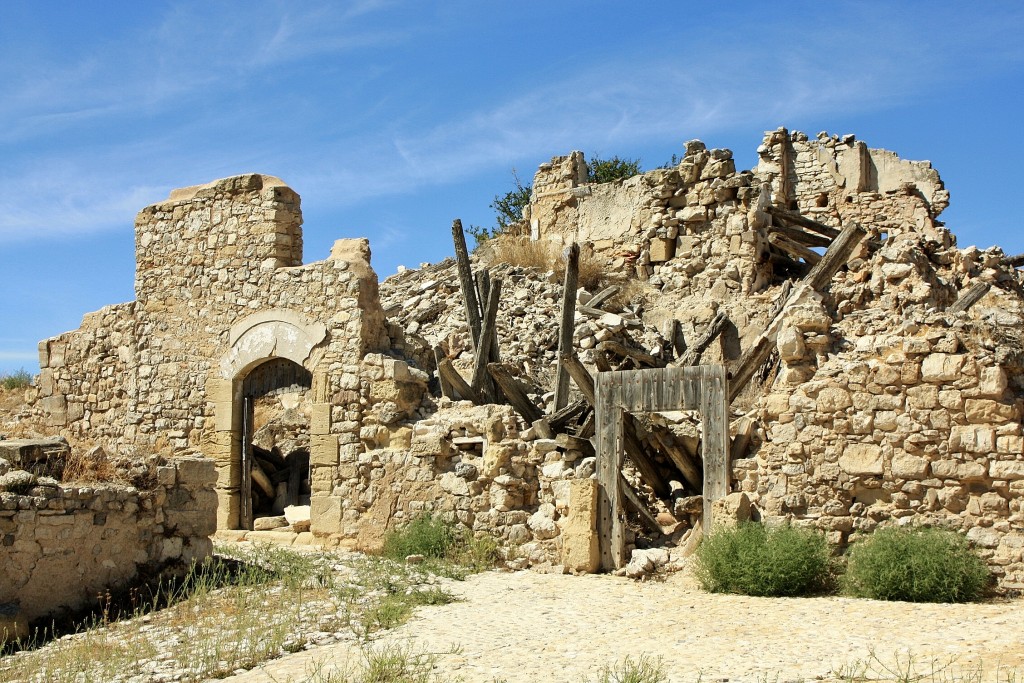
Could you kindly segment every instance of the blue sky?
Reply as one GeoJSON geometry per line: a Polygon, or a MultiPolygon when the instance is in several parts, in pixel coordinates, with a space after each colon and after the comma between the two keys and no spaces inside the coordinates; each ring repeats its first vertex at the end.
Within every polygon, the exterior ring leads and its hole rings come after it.
{"type": "Polygon", "coordinates": [[[133,298],[133,219],[139,208],[165,198],[171,189],[251,171],[280,176],[302,196],[306,262],[324,258],[339,237],[368,236],[379,276],[451,254],[450,220],[490,226],[492,197],[512,187],[512,168],[527,182],[540,162],[572,150],[639,158],[646,169],[663,164],[691,138],[735,150],[738,168],[752,167],[763,131],[782,125],[807,132],[855,133],[871,145],[935,163],[953,197],[943,217],[964,245],[1001,245],[1010,253],[1024,252],[1018,181],[1024,151],[1019,112],[1024,111],[1024,5],[1018,2],[591,2],[387,2],[205,2],[6,2],[0,29],[0,180],[6,192],[0,217],[3,291],[0,295],[0,373],[23,368],[35,373],[37,340],[77,327],[84,313],[133,298]]]}

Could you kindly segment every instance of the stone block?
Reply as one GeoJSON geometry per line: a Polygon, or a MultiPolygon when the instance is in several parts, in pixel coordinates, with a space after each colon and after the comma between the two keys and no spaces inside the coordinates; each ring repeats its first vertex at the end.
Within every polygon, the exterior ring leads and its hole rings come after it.
{"type": "Polygon", "coordinates": [[[923,358],[921,372],[922,381],[933,383],[947,382],[959,379],[965,359],[963,355],[935,353],[923,358]]]}
{"type": "Polygon", "coordinates": [[[240,512],[239,508],[238,491],[234,490],[218,489],[217,495],[216,527],[219,529],[237,529],[239,525],[239,518],[240,512]]]}
{"type": "Polygon", "coordinates": [[[1015,480],[1024,479],[1024,461],[992,461],[989,466],[989,473],[992,479],[1015,480]]]}
{"type": "Polygon", "coordinates": [[[929,462],[924,458],[918,457],[906,454],[901,454],[893,457],[891,464],[891,472],[894,477],[900,479],[919,479],[924,478],[928,475],[929,462]]]}
{"type": "Polygon", "coordinates": [[[662,263],[670,260],[674,257],[676,244],[676,239],[661,238],[657,237],[650,240],[650,261],[653,263],[662,263]]]}
{"type": "Polygon", "coordinates": [[[988,399],[965,399],[965,413],[969,422],[976,424],[1002,424],[1017,419],[1017,411],[1015,406],[988,399]]]}
{"type": "Polygon", "coordinates": [[[326,435],[331,433],[331,412],[332,406],[328,403],[316,403],[312,405],[310,423],[310,433],[314,435],[326,435]]]}
{"type": "Polygon", "coordinates": [[[733,528],[742,523],[751,520],[751,503],[746,493],[736,492],[727,495],[712,502],[711,508],[712,524],[712,529],[733,528]]]}
{"type": "Polygon", "coordinates": [[[592,573],[600,568],[600,555],[599,540],[596,528],[598,493],[598,485],[596,480],[588,478],[571,480],[567,514],[561,520],[562,555],[561,562],[567,570],[575,572],[592,573]]]}
{"type": "Polygon", "coordinates": [[[817,412],[828,413],[844,410],[852,406],[852,400],[848,391],[839,387],[826,387],[819,392],[816,401],[817,412]]]}
{"type": "Polygon", "coordinates": [[[215,463],[212,459],[191,457],[193,458],[180,458],[173,460],[177,470],[177,480],[178,484],[192,489],[201,488],[214,485],[218,478],[217,468],[215,463]]]}
{"type": "Polygon", "coordinates": [[[312,498],[310,502],[310,531],[317,536],[322,536],[340,533],[342,521],[341,499],[334,496],[318,496],[312,498]]]}
{"type": "Polygon", "coordinates": [[[450,451],[451,445],[448,439],[439,432],[431,432],[423,435],[414,434],[412,439],[410,451],[414,454],[422,456],[427,455],[431,455],[439,457],[447,457],[450,451]]]}
{"type": "Polygon", "coordinates": [[[233,432],[241,429],[241,411],[236,411],[234,402],[218,402],[214,402],[214,430],[221,432],[233,432]]]}
{"type": "Polygon", "coordinates": [[[874,444],[852,443],[847,446],[839,457],[838,464],[843,471],[852,475],[883,475],[883,460],[880,446],[874,444]]]}
{"type": "Polygon", "coordinates": [[[234,399],[234,381],[215,376],[207,378],[206,387],[206,400],[215,403],[231,403],[234,399]]]}
{"type": "Polygon", "coordinates": [[[337,466],[339,462],[338,439],[336,435],[326,434],[328,435],[311,435],[310,440],[310,463],[314,466],[337,466]]]}

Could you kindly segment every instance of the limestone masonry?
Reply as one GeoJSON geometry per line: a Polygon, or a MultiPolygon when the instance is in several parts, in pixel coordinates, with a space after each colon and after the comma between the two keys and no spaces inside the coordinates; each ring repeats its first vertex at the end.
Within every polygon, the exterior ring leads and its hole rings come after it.
{"type": "MultiPolygon", "coordinates": [[[[577,242],[587,259],[627,291],[617,302],[591,304],[598,291],[578,290],[572,349],[588,369],[659,367],[675,362],[723,363],[734,375],[738,392],[731,403],[731,495],[717,504],[730,515],[818,527],[840,548],[881,524],[930,524],[961,531],[982,551],[1004,589],[1024,589],[1023,285],[1016,264],[998,249],[961,248],[938,218],[950,199],[937,172],[926,162],[906,161],[848,136],[806,135],[781,129],[767,133],[754,170],[737,172],[732,152],[690,141],[679,164],[606,184],[586,184],[586,159],[577,151],[539,167],[522,230],[533,241],[558,247],[577,242]],[[843,228],[856,222],[866,232],[825,287],[810,286],[804,277],[843,228]],[[761,342],[771,347],[749,382],[737,377],[742,356],[761,342]],[[706,350],[692,347],[716,319],[722,326],[706,350]]],[[[595,570],[596,460],[580,416],[579,436],[529,423],[511,406],[442,397],[437,364],[450,362],[469,382],[476,359],[454,260],[376,280],[366,240],[340,240],[326,260],[303,265],[299,196],[275,177],[248,174],[174,192],[167,201],[143,209],[136,219],[136,300],[88,314],[80,329],[41,342],[36,411],[72,443],[98,443],[109,451],[208,458],[216,465],[217,528],[250,537],[377,548],[385,531],[425,510],[448,514],[475,532],[496,534],[517,551],[511,563],[595,570]]],[[[659,492],[640,467],[624,471],[660,529],[631,513],[635,573],[680,558],[699,538],[700,488],[673,465],[681,458],[700,463],[702,430],[690,412],[637,415],[637,439],[672,490],[659,492]]],[[[556,276],[486,258],[485,248],[474,265],[503,283],[495,321],[501,361],[514,369],[538,413],[550,415],[562,284],[556,276]]]]}

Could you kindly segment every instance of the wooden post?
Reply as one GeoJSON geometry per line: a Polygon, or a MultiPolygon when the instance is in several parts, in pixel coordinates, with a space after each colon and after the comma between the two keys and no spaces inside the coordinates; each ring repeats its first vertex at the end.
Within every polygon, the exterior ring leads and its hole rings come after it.
{"type": "Polygon", "coordinates": [[[493,384],[486,370],[490,359],[491,351],[496,335],[496,320],[502,284],[501,279],[496,278],[492,281],[488,280],[488,298],[478,348],[476,353],[472,381],[473,390],[486,401],[493,403],[496,399],[493,384]]]}
{"type": "Polygon", "coordinates": [[[837,271],[844,266],[858,244],[866,235],[866,231],[857,224],[852,222],[847,225],[833,242],[819,261],[803,280],[815,290],[820,291],[828,285],[837,271]]]}
{"type": "Polygon", "coordinates": [[[728,382],[724,367],[716,365],[700,366],[700,407],[702,426],[703,464],[704,468],[703,485],[703,502],[704,506],[702,524],[705,534],[710,532],[713,524],[712,513],[712,503],[729,494],[730,474],[729,448],[728,393],[728,382]]]}
{"type": "Polygon", "coordinates": [[[597,394],[599,398],[596,408],[597,418],[596,438],[597,442],[597,477],[599,486],[597,523],[600,542],[601,568],[611,571],[625,565],[625,534],[620,477],[623,455],[623,411],[617,404],[617,392],[613,383],[606,380],[609,375],[599,374],[597,381],[597,394]]]}
{"type": "Polygon", "coordinates": [[[481,329],[480,308],[476,294],[469,256],[465,241],[465,237],[460,219],[455,219],[452,226],[452,232],[456,255],[461,288],[463,295],[467,321],[470,330],[475,353],[479,353],[479,340],[481,329]]]}
{"type": "Polygon", "coordinates": [[[576,294],[578,282],[579,256],[580,251],[578,243],[573,243],[565,251],[566,267],[562,297],[562,305],[559,331],[554,399],[552,412],[560,410],[568,404],[569,392],[569,374],[563,366],[562,359],[572,348],[575,314],[576,294]]]}

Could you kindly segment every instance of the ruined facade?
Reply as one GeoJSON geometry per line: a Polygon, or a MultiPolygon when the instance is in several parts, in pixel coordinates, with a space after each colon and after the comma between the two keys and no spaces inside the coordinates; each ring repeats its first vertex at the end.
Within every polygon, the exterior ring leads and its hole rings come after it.
{"type": "MultiPolygon", "coordinates": [[[[1004,587],[1024,588],[1024,449],[1021,427],[1023,309],[1019,276],[999,250],[962,249],[938,218],[950,198],[928,162],[909,162],[848,137],[808,136],[779,129],[766,134],[756,169],[736,172],[732,152],[689,141],[678,165],[606,184],[587,184],[583,154],[556,157],[538,170],[527,218],[532,240],[584,244],[611,276],[641,280],[645,289],[633,302],[608,312],[587,306],[596,291],[579,290],[572,344],[581,361],[593,369],[606,341],[639,348],[654,365],[677,361],[718,315],[725,315],[724,330],[697,359],[735,370],[747,349],[768,338],[773,352],[731,403],[734,436],[731,489],[760,517],[819,527],[840,547],[880,524],[936,524],[962,531],[981,548],[1004,587]],[[800,281],[835,236],[820,234],[802,249],[793,243],[793,214],[834,230],[856,222],[867,232],[826,287],[808,287],[800,281]],[[950,308],[979,282],[990,288],[974,305],[950,308]]],[[[309,386],[293,387],[308,407],[312,534],[323,540],[373,548],[387,528],[424,510],[443,511],[474,531],[496,534],[520,549],[517,563],[561,562],[575,569],[593,569],[593,454],[581,440],[546,438],[508,407],[442,399],[434,375],[439,357],[469,376],[474,357],[454,264],[445,262],[376,282],[365,241],[342,241],[326,261],[302,265],[298,196],[275,178],[249,174],[175,192],[167,202],[142,210],[137,221],[137,300],[88,315],[81,329],[41,343],[40,405],[64,434],[101,439],[112,448],[163,446],[174,452],[202,452],[218,463],[219,527],[238,529],[245,399],[294,381],[269,370],[256,382],[254,374],[284,360],[309,371],[309,386]]],[[[549,276],[506,264],[490,264],[490,275],[505,282],[496,320],[502,359],[543,386],[556,362],[560,285],[549,276]]],[[[672,543],[700,516],[691,496],[676,499],[648,497],[672,543]]],[[[701,433],[681,414],[653,414],[697,459],[701,433]]],[[[546,409],[542,390],[530,398],[546,409]]],[[[626,475],[642,489],[642,476],[626,475]]]]}

